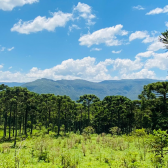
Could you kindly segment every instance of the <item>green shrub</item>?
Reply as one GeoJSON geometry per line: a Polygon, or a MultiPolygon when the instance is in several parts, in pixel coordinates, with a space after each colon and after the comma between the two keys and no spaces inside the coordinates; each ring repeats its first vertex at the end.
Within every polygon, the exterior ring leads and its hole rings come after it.
{"type": "Polygon", "coordinates": [[[121,131],[122,130],[118,127],[111,127],[109,130],[109,132],[113,135],[119,135],[121,131]]]}

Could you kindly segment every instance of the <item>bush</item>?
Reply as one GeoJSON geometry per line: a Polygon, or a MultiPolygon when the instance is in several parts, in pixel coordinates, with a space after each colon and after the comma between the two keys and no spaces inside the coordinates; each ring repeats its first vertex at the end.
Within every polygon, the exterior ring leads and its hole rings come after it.
{"type": "Polygon", "coordinates": [[[85,128],[84,127],[83,132],[84,134],[89,135],[94,133],[94,128],[90,126],[89,126],[85,128]]]}
{"type": "Polygon", "coordinates": [[[47,151],[44,151],[40,153],[39,158],[38,156],[39,161],[42,160],[46,162],[49,162],[48,153],[47,151]]]}
{"type": "Polygon", "coordinates": [[[135,135],[139,137],[145,136],[146,134],[145,129],[143,128],[141,129],[136,129],[134,132],[135,135]]]}
{"type": "Polygon", "coordinates": [[[119,135],[121,131],[122,130],[118,127],[111,127],[109,130],[112,135],[119,135]]]}
{"type": "Polygon", "coordinates": [[[155,154],[155,160],[159,162],[161,164],[163,164],[163,160],[164,156],[167,152],[168,151],[164,149],[168,147],[168,135],[166,131],[163,131],[159,129],[159,130],[156,131],[156,130],[153,131],[153,135],[151,135],[149,142],[149,144],[152,149],[153,152],[154,150],[155,154]]]}

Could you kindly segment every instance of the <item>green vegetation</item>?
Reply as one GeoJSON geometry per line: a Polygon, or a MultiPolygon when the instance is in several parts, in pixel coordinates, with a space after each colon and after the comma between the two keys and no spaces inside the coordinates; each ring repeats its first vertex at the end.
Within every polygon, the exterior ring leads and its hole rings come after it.
{"type": "MultiPolygon", "coordinates": [[[[43,128],[41,131],[35,132],[25,140],[18,139],[18,142],[15,148],[13,148],[13,144],[9,142],[0,144],[0,167],[5,168],[23,168],[27,167],[36,168],[79,168],[77,167],[85,168],[89,167],[94,168],[100,167],[101,168],[107,168],[111,167],[116,168],[157,168],[161,167],[166,168],[168,165],[168,155],[164,154],[164,158],[160,155],[156,155],[158,154],[157,150],[160,149],[153,146],[153,141],[158,143],[158,135],[151,135],[141,134],[140,132],[144,133],[144,130],[136,130],[129,136],[125,135],[119,136],[107,134],[103,133],[99,135],[93,134],[92,130],[88,128],[81,136],[80,134],[68,133],[64,134],[62,130],[60,136],[56,137],[52,131],[50,135],[46,134],[48,132],[43,128]]],[[[161,143],[167,146],[167,142],[164,141],[161,143]]],[[[160,132],[154,131],[156,132],[160,135],[160,132]]],[[[160,144],[156,143],[157,147],[160,144]]]]}
{"type": "Polygon", "coordinates": [[[81,95],[88,94],[93,94],[97,96],[102,100],[107,96],[114,95],[120,95],[125,96],[132,100],[136,100],[138,96],[142,91],[143,90],[143,86],[148,84],[151,83],[157,82],[159,80],[145,79],[135,79],[115,80],[103,81],[98,83],[94,82],[91,82],[83,80],[61,80],[55,81],[47,79],[38,79],[38,80],[28,83],[22,85],[20,86],[25,87],[29,90],[40,94],[44,94],[51,93],[57,95],[66,95],[70,97],[74,101],[78,100],[81,95]]]}
{"type": "Polygon", "coordinates": [[[125,167],[129,168],[144,167],[168,167],[168,136],[167,132],[168,126],[168,82],[156,82],[144,86],[142,93],[139,96],[139,100],[131,100],[124,96],[107,96],[101,101],[96,95],[88,94],[81,96],[76,102],[66,95],[62,96],[51,94],[38,94],[21,87],[9,87],[5,85],[0,85],[0,167],[4,168],[35,167],[56,167],[60,168],[95,167],[125,167]]]}

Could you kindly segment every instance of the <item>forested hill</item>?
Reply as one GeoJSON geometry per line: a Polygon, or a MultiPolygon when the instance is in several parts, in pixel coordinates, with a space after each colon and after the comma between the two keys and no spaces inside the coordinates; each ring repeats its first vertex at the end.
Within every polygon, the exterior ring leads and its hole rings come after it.
{"type": "Polygon", "coordinates": [[[22,87],[26,87],[29,90],[40,94],[43,93],[52,93],[56,95],[65,95],[69,96],[73,100],[78,100],[81,95],[88,94],[94,94],[100,98],[102,100],[105,96],[116,95],[122,95],[127,97],[133,100],[137,99],[139,94],[140,94],[143,89],[143,86],[148,84],[151,83],[157,82],[159,80],[145,79],[138,79],[132,80],[134,79],[122,80],[113,80],[98,82],[100,83],[91,82],[83,80],[61,80],[55,81],[42,78],[44,79],[39,79],[35,81],[23,84],[22,87]]]}

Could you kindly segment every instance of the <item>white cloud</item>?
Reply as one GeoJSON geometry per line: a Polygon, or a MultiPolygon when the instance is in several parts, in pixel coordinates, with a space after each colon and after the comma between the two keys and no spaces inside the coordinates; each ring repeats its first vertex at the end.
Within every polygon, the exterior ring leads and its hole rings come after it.
{"type": "Polygon", "coordinates": [[[72,14],[70,13],[64,13],[60,11],[52,13],[52,17],[48,18],[39,16],[34,19],[35,20],[30,21],[22,22],[22,20],[15,24],[14,25],[11,29],[11,31],[15,31],[20,33],[23,34],[29,34],[34,32],[38,32],[44,30],[53,31],[57,28],[55,27],[64,27],[68,21],[72,19],[72,14]]]}
{"type": "Polygon", "coordinates": [[[145,58],[150,57],[155,54],[154,53],[153,51],[145,51],[147,52],[138,53],[135,57],[135,58],[142,57],[147,57],[145,58]]]}
{"type": "Polygon", "coordinates": [[[101,51],[103,49],[101,48],[93,48],[89,51],[101,51]]]}
{"type": "Polygon", "coordinates": [[[91,81],[99,81],[107,79],[112,79],[112,78],[108,72],[107,68],[105,67],[111,64],[112,60],[108,59],[103,62],[98,62],[100,63],[96,64],[96,59],[91,57],[84,57],[86,58],[76,60],[70,59],[63,61],[61,64],[54,67],[50,69],[41,70],[35,67],[31,69],[29,73],[25,76],[32,78],[43,78],[45,77],[55,79],[60,79],[64,77],[66,79],[76,79],[76,78],[80,79],[85,79],[91,81]]]}
{"type": "Polygon", "coordinates": [[[69,26],[68,36],[70,33],[70,31],[71,33],[73,29],[78,29],[76,30],[82,29],[80,27],[74,24],[70,25],[72,26],[69,26]]]}
{"type": "Polygon", "coordinates": [[[146,78],[151,79],[156,79],[156,76],[154,71],[150,71],[147,69],[142,69],[142,70],[138,72],[134,72],[129,74],[124,74],[120,77],[123,79],[142,79],[146,78]]]}
{"type": "Polygon", "coordinates": [[[158,41],[154,41],[151,45],[148,45],[150,46],[146,49],[152,51],[157,51],[161,49],[165,49],[166,47],[164,46],[166,45],[158,41]]]}
{"type": "Polygon", "coordinates": [[[14,48],[13,46],[12,48],[8,48],[8,51],[12,51],[14,48]]]}
{"type": "MultiPolygon", "coordinates": [[[[97,82],[105,80],[121,79],[152,78],[157,78],[154,72],[149,69],[154,68],[158,68],[161,70],[167,70],[168,66],[167,53],[158,54],[151,51],[146,52],[137,54],[135,60],[125,59],[106,59],[97,63],[96,58],[92,57],[85,57],[82,59],[70,59],[66,60],[59,64],[51,68],[42,70],[37,67],[32,67],[28,73],[15,72],[5,71],[0,70],[0,81],[7,82],[28,82],[33,81],[40,78],[46,78],[55,80],[66,79],[70,80],[75,79],[82,79],[97,82]],[[150,58],[146,62],[142,62],[141,57],[150,58]],[[114,75],[118,71],[118,76],[114,75]]],[[[0,65],[0,68],[3,68],[3,65],[0,65]]],[[[10,70],[13,67],[9,67],[10,70]]]]}
{"type": "Polygon", "coordinates": [[[3,82],[26,82],[31,81],[27,79],[24,75],[25,74],[21,74],[20,72],[13,73],[9,71],[0,71],[0,81],[3,82]]]}
{"type": "Polygon", "coordinates": [[[73,10],[76,10],[82,13],[91,13],[91,7],[89,5],[79,2],[77,6],[73,8],[75,9],[73,10]]]}
{"type": "Polygon", "coordinates": [[[168,22],[165,22],[165,24],[168,28],[168,22]]]}
{"type": "Polygon", "coordinates": [[[122,59],[116,58],[118,59],[113,60],[113,70],[114,70],[116,71],[117,69],[120,73],[121,74],[122,74],[132,71],[138,70],[142,68],[143,64],[144,63],[141,63],[139,58],[138,58],[133,61],[129,59],[122,59]]]}
{"type": "Polygon", "coordinates": [[[73,8],[73,11],[78,11],[79,12],[79,16],[85,19],[86,20],[88,25],[92,25],[96,23],[91,20],[97,17],[93,14],[92,13],[92,8],[88,5],[84,3],[79,2],[78,5],[73,8]]]}
{"type": "Polygon", "coordinates": [[[73,29],[82,29],[80,27],[74,24],[73,23],[70,27],[69,25],[69,29],[70,33],[73,29]]]}
{"type": "Polygon", "coordinates": [[[3,51],[1,52],[5,51],[6,47],[1,47],[0,51],[3,51]]]}
{"type": "Polygon", "coordinates": [[[152,37],[148,35],[147,35],[143,41],[141,42],[144,43],[150,43],[158,40],[158,37],[153,37],[155,36],[152,37]]]}
{"type": "Polygon", "coordinates": [[[148,46],[147,50],[152,51],[157,51],[161,49],[165,49],[166,48],[164,44],[159,41],[159,36],[154,36],[159,32],[155,31],[151,32],[152,36],[151,37],[147,31],[136,31],[136,32],[131,34],[129,38],[129,42],[130,41],[137,39],[145,39],[141,42],[144,43],[152,43],[148,46]]]}
{"type": "Polygon", "coordinates": [[[136,39],[142,39],[148,37],[148,32],[146,31],[136,31],[136,32],[131,34],[129,37],[129,41],[132,41],[136,39]]]}
{"type": "Polygon", "coordinates": [[[141,42],[144,43],[150,43],[156,41],[158,41],[159,36],[157,36],[155,35],[159,33],[156,31],[152,31],[149,35],[148,31],[137,31],[133,33],[129,36],[129,41],[132,41],[136,39],[145,39],[141,42]]]}
{"type": "Polygon", "coordinates": [[[40,1],[38,0],[0,0],[0,9],[5,11],[9,11],[14,10],[12,9],[18,6],[22,6],[26,4],[32,4],[40,1]]]}
{"type": "Polygon", "coordinates": [[[153,15],[163,13],[168,13],[168,5],[167,5],[163,8],[157,8],[152,10],[145,15],[153,15]]]}
{"type": "Polygon", "coordinates": [[[134,6],[133,9],[140,10],[144,10],[145,8],[140,5],[136,6],[134,6]]]}
{"type": "Polygon", "coordinates": [[[84,35],[79,39],[80,45],[85,45],[89,47],[95,44],[98,45],[102,43],[104,43],[108,46],[117,46],[122,44],[122,42],[117,39],[116,35],[118,35],[123,36],[128,34],[128,32],[124,30],[122,30],[123,26],[123,25],[120,24],[115,26],[102,29],[99,30],[94,32],[91,34],[89,33],[84,35]]]}
{"type": "Polygon", "coordinates": [[[148,69],[155,68],[153,67],[158,68],[162,70],[167,70],[168,68],[168,54],[167,52],[165,53],[161,53],[157,54],[159,53],[154,53],[153,56],[153,58],[147,60],[144,67],[148,69]]]}
{"type": "Polygon", "coordinates": [[[11,66],[7,69],[12,69],[12,66],[11,66]]]}
{"type": "Polygon", "coordinates": [[[70,59],[63,61],[62,63],[51,68],[42,70],[36,67],[33,67],[29,72],[25,74],[20,72],[13,73],[9,71],[0,71],[0,81],[7,82],[26,82],[33,81],[40,78],[46,78],[55,80],[66,79],[84,79],[90,81],[100,81],[104,80],[119,79],[116,76],[112,77],[107,68],[108,66],[112,65],[113,61],[114,60],[109,59],[96,63],[96,58],[90,57],[84,57],[86,58],[76,60],[70,59]]]}
{"type": "Polygon", "coordinates": [[[117,54],[121,53],[122,50],[116,51],[113,50],[112,53],[117,54]]]}
{"type": "MultiPolygon", "coordinates": [[[[55,13],[50,12],[50,13],[52,16],[47,18],[46,16],[37,16],[34,20],[24,21],[23,21],[20,19],[18,23],[14,24],[12,28],[11,27],[11,31],[15,31],[20,33],[23,34],[28,34],[45,30],[49,31],[53,31],[58,27],[65,27],[66,23],[71,20],[74,21],[80,19],[78,18],[82,18],[86,20],[87,21],[87,25],[89,25],[89,26],[95,23],[91,20],[97,17],[93,14],[92,13],[92,9],[89,5],[79,2],[77,6],[74,7],[72,13],[63,13],[62,11],[54,12],[55,13]],[[76,15],[77,13],[77,17],[76,15]]],[[[70,27],[69,25],[69,30],[68,34],[74,29],[80,29],[80,27],[74,24],[73,23],[70,27]]],[[[34,1],[32,0],[21,0],[24,1],[34,1]]],[[[20,1],[18,0],[13,0],[16,1],[20,1]]],[[[35,0],[38,1],[40,0],[35,0]]]]}

